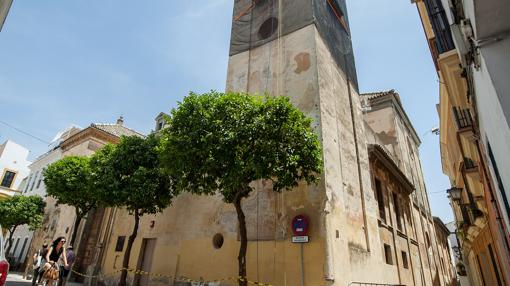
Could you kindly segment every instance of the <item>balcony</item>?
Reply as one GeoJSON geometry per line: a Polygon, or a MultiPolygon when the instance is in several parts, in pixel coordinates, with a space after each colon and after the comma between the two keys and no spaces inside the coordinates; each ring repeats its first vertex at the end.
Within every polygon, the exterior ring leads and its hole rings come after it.
{"type": "Polygon", "coordinates": [[[464,169],[467,171],[473,171],[473,170],[477,171],[478,167],[476,163],[470,158],[465,157],[464,160],[464,169]]]}
{"type": "Polygon", "coordinates": [[[469,109],[465,108],[466,109],[462,109],[458,107],[453,107],[453,112],[456,124],[457,124],[458,130],[460,132],[462,132],[472,128],[473,127],[473,123],[471,115],[469,109]]]}
{"type": "Polygon", "coordinates": [[[462,227],[469,227],[471,224],[471,217],[469,214],[469,204],[461,204],[460,206],[462,217],[462,227]]]}
{"type": "Polygon", "coordinates": [[[449,24],[448,19],[443,6],[441,0],[424,0],[424,1],[435,36],[435,45],[437,52],[439,55],[451,50],[455,49],[455,47],[451,33],[449,24]]]}

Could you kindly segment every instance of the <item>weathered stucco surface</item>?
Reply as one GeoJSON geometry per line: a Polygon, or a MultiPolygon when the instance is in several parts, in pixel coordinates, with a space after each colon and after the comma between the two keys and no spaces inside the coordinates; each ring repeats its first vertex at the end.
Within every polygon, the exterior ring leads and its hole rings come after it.
{"type": "Polygon", "coordinates": [[[410,196],[401,195],[400,201],[404,219],[404,231],[394,231],[395,227],[394,223],[396,219],[395,215],[394,202],[387,194],[401,194],[400,187],[393,182],[391,178],[384,174],[377,168],[373,168],[372,175],[385,182],[385,192],[386,213],[390,215],[390,220],[384,223],[380,223],[381,238],[384,243],[392,246],[397,258],[397,264],[390,266],[400,271],[401,283],[408,285],[448,285],[452,284],[452,277],[446,272],[441,270],[441,259],[436,232],[430,211],[427,193],[425,187],[418,150],[419,140],[401,105],[398,95],[393,91],[376,94],[366,94],[361,96],[371,99],[367,101],[369,108],[365,115],[367,125],[365,129],[367,138],[369,142],[383,146],[400,170],[411,183],[415,189],[410,196]],[[402,268],[401,250],[410,254],[409,269],[402,268]],[[392,135],[389,141],[388,134],[392,135]]]}
{"type": "MultiPolygon", "coordinates": [[[[352,85],[348,86],[351,75],[347,75],[339,69],[328,48],[313,24],[266,44],[230,57],[226,89],[234,91],[246,91],[250,93],[288,96],[294,104],[314,120],[313,127],[319,135],[324,151],[324,173],[318,186],[301,185],[291,192],[274,194],[265,182],[253,182],[254,193],[242,203],[246,213],[249,239],[247,261],[249,279],[277,285],[300,285],[301,269],[300,245],[291,243],[290,222],[295,215],[306,214],[310,219],[310,243],[304,245],[304,285],[347,285],[352,282],[363,282],[420,285],[422,280],[431,286],[434,278],[428,261],[435,259],[425,251],[425,228],[433,241],[435,236],[430,229],[431,220],[417,150],[418,142],[412,136],[406,123],[400,121],[391,108],[370,118],[371,124],[365,125],[359,97],[352,85]],[[405,212],[407,238],[380,229],[378,218],[378,205],[374,195],[367,145],[367,135],[392,148],[391,154],[401,170],[421,191],[421,204],[413,205],[408,197],[405,212]],[[385,264],[383,243],[392,243],[396,251],[406,249],[410,262],[410,268],[398,270],[399,266],[385,264]],[[373,124],[381,129],[372,134],[365,129],[373,124]],[[379,136],[384,131],[388,136],[379,136]]],[[[219,197],[205,197],[183,194],[176,198],[173,204],[161,214],[143,217],[131,255],[130,268],[136,268],[141,255],[142,239],[156,239],[150,272],[194,279],[213,280],[237,276],[237,254],[239,246],[236,215],[233,207],[222,202],[219,197]],[[217,233],[224,236],[223,246],[218,249],[213,246],[213,238],[217,233]]],[[[120,269],[125,246],[121,251],[115,251],[118,236],[130,236],[134,219],[123,210],[117,208],[111,231],[103,240],[106,254],[102,262],[102,272],[109,273],[120,269]]],[[[150,285],[185,285],[171,279],[151,278],[150,285]]],[[[118,278],[115,274],[102,281],[107,285],[114,285],[118,278]]],[[[221,285],[234,285],[232,281],[225,281],[221,285]]],[[[394,261],[399,261],[400,253],[396,252],[394,261]]],[[[387,205],[389,214],[393,205],[387,205]]]]}
{"type": "MultiPolygon", "coordinates": [[[[253,186],[257,191],[243,201],[243,208],[247,214],[248,235],[250,239],[248,247],[248,278],[278,285],[300,285],[300,245],[291,243],[290,222],[295,215],[306,214],[310,219],[310,243],[304,245],[305,285],[345,285],[352,281],[353,277],[364,278],[366,272],[357,268],[361,265],[365,265],[368,258],[375,267],[380,261],[380,251],[369,253],[365,231],[364,215],[358,174],[357,161],[346,78],[337,66],[313,24],[281,38],[280,43],[274,42],[231,57],[229,63],[227,90],[248,91],[252,93],[290,96],[292,102],[314,120],[314,127],[323,142],[325,169],[322,182],[317,186],[301,185],[293,191],[275,195],[264,182],[256,182],[253,186]]],[[[157,242],[152,265],[153,272],[208,280],[234,276],[237,272],[237,260],[238,244],[237,221],[234,208],[222,202],[219,197],[199,197],[186,194],[178,197],[172,205],[160,215],[143,218],[131,258],[131,265],[135,266],[139,257],[142,238],[156,238],[157,242]],[[214,249],[211,238],[217,233],[221,233],[225,239],[222,248],[214,249]],[[154,221],[154,227],[150,228],[150,221],[154,221]]],[[[377,225],[373,208],[374,201],[370,187],[370,180],[362,117],[358,96],[351,86],[360,163],[363,184],[365,189],[368,228],[376,229],[377,225]]],[[[117,237],[130,235],[133,219],[122,210],[118,210],[107,249],[103,272],[110,272],[119,269],[123,253],[114,251],[117,237]]],[[[376,249],[377,237],[369,238],[376,249]]],[[[116,277],[104,282],[112,284],[116,277]]]]}

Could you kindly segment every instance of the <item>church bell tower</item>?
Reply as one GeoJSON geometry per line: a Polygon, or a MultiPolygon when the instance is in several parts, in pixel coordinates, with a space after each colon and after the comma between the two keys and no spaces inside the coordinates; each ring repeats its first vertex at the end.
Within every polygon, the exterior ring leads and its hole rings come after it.
{"type": "MultiPolygon", "coordinates": [[[[357,277],[351,276],[356,265],[350,262],[353,251],[369,252],[371,244],[368,229],[376,226],[377,221],[367,216],[365,202],[370,182],[368,167],[368,157],[358,90],[356,73],[345,0],[235,0],[233,16],[226,90],[289,97],[294,105],[314,120],[313,126],[322,141],[324,157],[324,172],[322,182],[317,186],[300,187],[291,194],[281,194],[280,225],[285,225],[294,215],[306,214],[312,223],[311,239],[321,251],[313,250],[316,259],[304,267],[319,268],[323,271],[309,271],[303,276],[314,285],[346,285],[357,277]],[[325,284],[315,284],[321,280],[325,284]]],[[[291,239],[287,236],[275,238],[287,242],[291,239]]],[[[288,263],[293,263],[290,257],[279,257],[288,263]]],[[[275,281],[282,281],[278,276],[275,281]]],[[[250,207],[248,200],[246,208],[250,207]]]]}

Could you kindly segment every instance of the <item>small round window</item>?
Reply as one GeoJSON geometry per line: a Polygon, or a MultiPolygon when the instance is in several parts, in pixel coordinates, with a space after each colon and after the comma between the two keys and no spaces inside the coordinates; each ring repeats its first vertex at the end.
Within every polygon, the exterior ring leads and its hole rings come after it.
{"type": "Polygon", "coordinates": [[[259,29],[258,34],[261,40],[262,39],[266,39],[273,35],[274,33],[278,28],[278,19],[274,17],[270,17],[265,21],[262,24],[259,29]]]}
{"type": "Polygon", "coordinates": [[[218,233],[213,236],[213,245],[215,249],[220,249],[222,246],[224,242],[224,239],[222,234],[218,233]]]}

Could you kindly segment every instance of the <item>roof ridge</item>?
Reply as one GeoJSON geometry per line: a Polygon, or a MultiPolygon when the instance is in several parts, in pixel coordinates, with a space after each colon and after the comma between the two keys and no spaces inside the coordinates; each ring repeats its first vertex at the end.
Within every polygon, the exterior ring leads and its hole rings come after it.
{"type": "MultiPolygon", "coordinates": [[[[101,129],[101,127],[112,127],[121,128],[125,130],[127,130],[138,135],[145,137],[145,135],[131,128],[127,127],[126,126],[113,123],[92,123],[91,126],[102,130],[106,132],[111,133],[109,131],[101,129]]],[[[119,135],[114,134],[113,135],[117,136],[119,135]]]]}
{"type": "Polygon", "coordinates": [[[390,89],[390,90],[374,92],[362,93],[359,95],[364,96],[374,95],[383,94],[388,94],[395,93],[395,90],[394,89],[390,89]]]}

